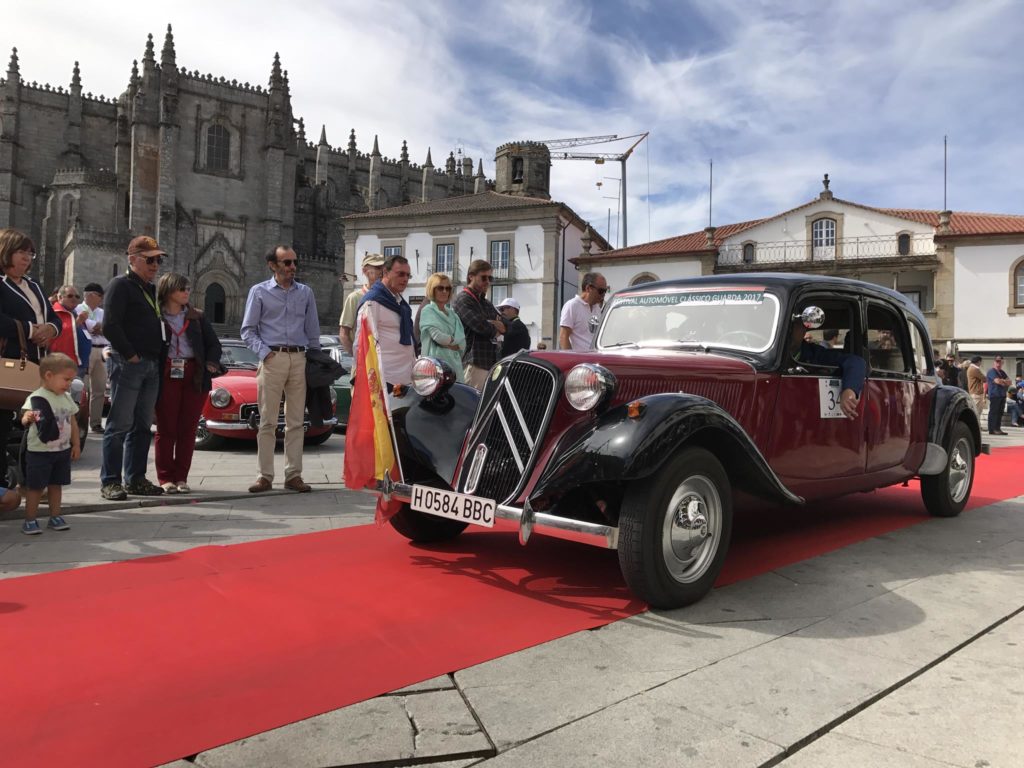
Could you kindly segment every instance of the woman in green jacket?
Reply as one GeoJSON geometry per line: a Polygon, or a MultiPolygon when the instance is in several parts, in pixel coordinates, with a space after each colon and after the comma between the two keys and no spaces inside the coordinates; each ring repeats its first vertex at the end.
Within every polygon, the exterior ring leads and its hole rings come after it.
{"type": "Polygon", "coordinates": [[[457,314],[448,306],[451,299],[452,285],[449,276],[443,273],[434,273],[429,278],[426,285],[425,303],[419,317],[420,335],[423,355],[438,358],[448,363],[452,368],[459,382],[464,382],[462,356],[466,347],[465,331],[457,314]]]}

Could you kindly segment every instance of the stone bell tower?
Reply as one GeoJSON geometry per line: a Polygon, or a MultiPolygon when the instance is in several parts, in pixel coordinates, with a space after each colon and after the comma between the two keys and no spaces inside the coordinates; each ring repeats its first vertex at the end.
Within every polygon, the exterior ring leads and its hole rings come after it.
{"type": "Polygon", "coordinates": [[[550,199],[550,169],[551,163],[550,152],[545,144],[531,141],[510,142],[496,149],[496,174],[495,191],[504,194],[550,199]]]}

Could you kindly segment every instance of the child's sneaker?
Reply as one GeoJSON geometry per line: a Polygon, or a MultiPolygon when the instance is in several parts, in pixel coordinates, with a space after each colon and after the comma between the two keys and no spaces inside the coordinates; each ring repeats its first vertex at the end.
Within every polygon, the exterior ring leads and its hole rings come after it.
{"type": "Polygon", "coordinates": [[[69,529],[70,527],[61,515],[51,516],[48,521],[46,528],[57,531],[64,531],[69,529]]]}
{"type": "Polygon", "coordinates": [[[41,534],[42,530],[37,520],[27,520],[23,522],[21,530],[22,534],[33,535],[41,534]]]}

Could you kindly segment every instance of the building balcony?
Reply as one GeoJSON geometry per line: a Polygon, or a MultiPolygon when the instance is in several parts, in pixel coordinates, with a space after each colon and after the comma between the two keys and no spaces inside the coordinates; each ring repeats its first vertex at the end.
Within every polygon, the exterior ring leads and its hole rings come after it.
{"type": "Polygon", "coordinates": [[[716,263],[716,270],[725,272],[766,270],[831,271],[836,269],[859,270],[876,266],[931,264],[938,260],[932,234],[905,234],[897,236],[878,236],[840,239],[829,245],[823,245],[807,240],[799,240],[776,242],[756,242],[725,244],[719,248],[716,263]]]}

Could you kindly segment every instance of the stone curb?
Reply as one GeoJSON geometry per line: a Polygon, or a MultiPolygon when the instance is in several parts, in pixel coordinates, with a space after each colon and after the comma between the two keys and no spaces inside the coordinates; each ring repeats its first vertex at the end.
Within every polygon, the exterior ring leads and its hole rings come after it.
{"type": "MultiPolygon", "coordinates": [[[[248,498],[252,499],[273,496],[298,495],[282,488],[254,494],[247,491],[233,492],[195,492],[184,495],[175,494],[152,497],[134,497],[124,501],[100,501],[93,503],[79,504],[72,502],[65,502],[62,509],[62,515],[71,515],[85,513],[129,510],[165,506],[176,506],[248,498]]],[[[10,512],[0,513],[0,521],[24,519],[24,505],[10,512]]],[[[324,483],[320,484],[309,483],[317,491],[344,490],[343,486],[331,488],[332,484],[324,483]]],[[[40,510],[41,514],[46,508],[45,503],[40,510]]]]}

